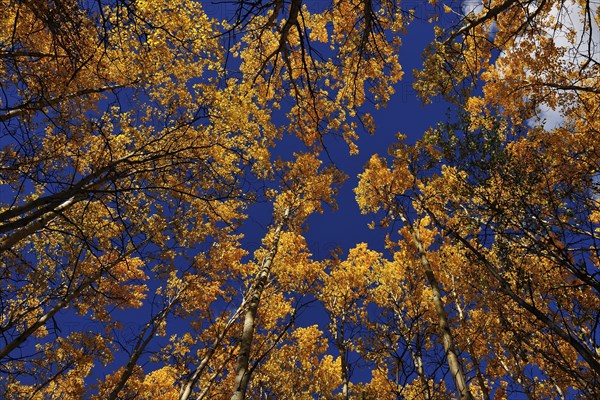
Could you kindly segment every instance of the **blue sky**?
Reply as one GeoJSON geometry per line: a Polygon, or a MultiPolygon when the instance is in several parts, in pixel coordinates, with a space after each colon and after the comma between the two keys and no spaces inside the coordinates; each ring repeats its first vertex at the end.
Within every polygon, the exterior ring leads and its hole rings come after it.
{"type": "MultiPolygon", "coordinates": [[[[439,122],[447,122],[450,104],[435,98],[431,104],[424,105],[413,88],[413,70],[421,67],[423,50],[434,39],[433,24],[427,21],[430,15],[424,8],[418,8],[415,20],[408,28],[407,34],[402,36],[403,43],[399,51],[400,60],[405,76],[394,88],[396,92],[392,97],[387,106],[376,109],[373,104],[368,102],[363,106],[362,111],[371,113],[374,117],[377,129],[374,135],[369,135],[365,130],[359,130],[359,155],[349,155],[347,144],[339,137],[325,137],[324,141],[332,161],[348,176],[337,197],[338,210],[325,209],[324,215],[312,215],[308,222],[308,230],[306,238],[315,259],[328,258],[330,251],[338,247],[346,253],[348,249],[361,242],[368,242],[371,248],[382,252],[385,232],[381,230],[371,230],[366,226],[374,217],[367,215],[361,215],[353,191],[358,182],[357,175],[362,172],[364,166],[373,154],[386,155],[390,145],[396,142],[396,135],[400,133],[406,135],[408,143],[413,143],[420,138],[425,131],[439,122]]],[[[271,210],[269,205],[254,206],[257,212],[252,212],[244,230],[246,245],[258,244],[270,221],[271,210]]],[[[274,159],[278,156],[289,157],[293,151],[302,151],[303,147],[299,140],[286,136],[274,151],[274,159]]],[[[217,16],[224,16],[231,10],[232,4],[212,4],[207,1],[206,10],[217,16]]],[[[414,2],[423,7],[423,2],[414,2]]],[[[283,116],[273,116],[279,118],[283,120],[283,116]]],[[[407,8],[412,4],[408,1],[407,8]]]]}

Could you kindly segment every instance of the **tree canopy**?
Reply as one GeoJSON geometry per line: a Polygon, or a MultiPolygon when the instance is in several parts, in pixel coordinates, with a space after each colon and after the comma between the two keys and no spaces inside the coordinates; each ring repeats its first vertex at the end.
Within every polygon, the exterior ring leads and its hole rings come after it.
{"type": "Polygon", "coordinates": [[[0,397],[7,399],[441,399],[600,398],[600,6],[589,0],[509,0],[402,2],[395,0],[284,1],[114,0],[0,0],[0,397]],[[369,141],[381,141],[377,116],[395,97],[402,79],[409,79],[423,104],[446,103],[448,115],[431,115],[429,129],[412,138],[399,133],[384,154],[370,154],[361,174],[349,176],[345,168],[369,141]],[[359,238],[353,247],[315,255],[309,227],[332,209],[350,219],[369,214],[371,228],[385,233],[385,239],[359,238]],[[427,26],[433,32],[419,68],[406,74],[401,63],[412,30],[427,26]],[[337,207],[343,186],[352,185],[358,208],[337,207]]]}

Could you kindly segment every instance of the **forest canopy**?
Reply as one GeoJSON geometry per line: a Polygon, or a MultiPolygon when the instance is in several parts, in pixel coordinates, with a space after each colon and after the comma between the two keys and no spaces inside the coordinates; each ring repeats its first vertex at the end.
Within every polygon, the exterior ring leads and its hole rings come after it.
{"type": "Polygon", "coordinates": [[[0,397],[6,399],[498,399],[600,399],[600,6],[589,0],[508,0],[403,2],[394,0],[273,1],[125,0],[0,0],[0,397]],[[333,211],[349,221],[367,217],[374,232],[328,254],[314,251],[315,226],[333,211]],[[414,137],[399,133],[392,140],[380,130],[384,120],[405,133],[409,119],[393,101],[407,80],[427,111],[431,103],[447,106],[447,114],[430,113],[427,128],[414,137]],[[414,30],[431,39],[424,49],[412,44],[414,30]],[[367,161],[360,173],[348,173],[359,154],[367,161]],[[404,65],[407,56],[420,59],[414,72],[404,65]],[[375,153],[369,143],[384,143],[384,149],[375,153]],[[347,206],[348,186],[356,207],[347,206]]]}

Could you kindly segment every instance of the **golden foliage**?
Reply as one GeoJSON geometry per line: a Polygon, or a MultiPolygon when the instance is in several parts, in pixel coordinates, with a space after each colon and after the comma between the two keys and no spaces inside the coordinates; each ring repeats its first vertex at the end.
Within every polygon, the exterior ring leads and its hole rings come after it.
{"type": "Polygon", "coordinates": [[[387,233],[384,243],[357,243],[342,260],[339,252],[326,259],[312,255],[308,222],[336,206],[337,191],[346,178],[329,154],[332,135],[348,147],[348,156],[358,153],[359,132],[375,133],[374,110],[390,102],[403,75],[399,54],[403,34],[419,15],[410,5],[391,0],[339,0],[323,6],[301,1],[237,2],[230,21],[214,20],[205,4],[196,0],[0,1],[0,397],[10,399],[145,399],[230,398],[240,374],[246,378],[245,397],[305,399],[449,399],[457,389],[456,377],[464,372],[468,386],[462,398],[510,398],[517,393],[533,398],[598,397],[600,370],[598,351],[600,192],[600,151],[598,145],[600,98],[596,36],[600,15],[593,2],[582,0],[541,1],[487,0],[471,10],[451,2],[430,1],[426,9],[437,25],[414,84],[426,103],[438,96],[457,105],[456,121],[429,129],[413,146],[401,134],[387,157],[371,154],[354,191],[361,213],[373,213],[387,233]],[[262,206],[272,208],[270,225],[260,223],[262,206]],[[362,368],[372,373],[362,381],[351,374],[362,368]]]}

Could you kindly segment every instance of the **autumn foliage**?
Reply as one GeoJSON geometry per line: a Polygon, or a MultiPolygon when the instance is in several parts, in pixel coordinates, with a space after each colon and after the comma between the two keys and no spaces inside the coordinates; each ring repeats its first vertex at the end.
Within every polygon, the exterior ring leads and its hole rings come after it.
{"type": "Polygon", "coordinates": [[[0,399],[28,399],[495,399],[600,398],[600,20],[600,7],[589,0],[534,1],[530,0],[434,1],[427,4],[382,0],[227,2],[227,15],[214,16],[208,2],[189,0],[0,0],[0,399]],[[400,133],[387,154],[373,154],[359,176],[347,176],[337,161],[359,153],[359,140],[378,140],[374,110],[387,106],[404,74],[400,61],[404,37],[414,26],[432,26],[435,37],[424,51],[422,68],[414,72],[414,87],[424,103],[447,101],[450,116],[432,116],[431,129],[410,140],[400,133]],[[314,257],[311,248],[309,223],[332,209],[352,217],[353,210],[337,209],[338,191],[351,183],[360,211],[373,219],[369,227],[386,232],[383,242],[360,241],[353,247],[314,257]]]}

